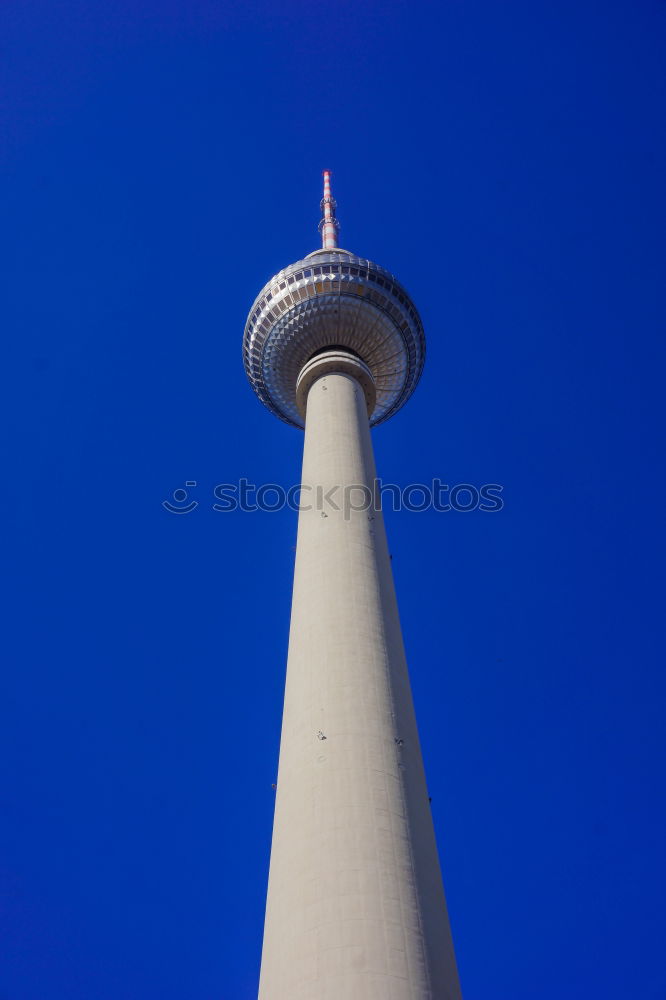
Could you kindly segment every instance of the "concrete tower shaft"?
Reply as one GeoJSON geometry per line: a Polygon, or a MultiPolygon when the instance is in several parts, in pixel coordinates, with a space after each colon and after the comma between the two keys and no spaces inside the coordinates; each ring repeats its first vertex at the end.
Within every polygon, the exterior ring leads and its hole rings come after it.
{"type": "Polygon", "coordinates": [[[302,481],[308,497],[338,497],[340,509],[326,503],[300,512],[282,734],[259,997],[268,1000],[459,1000],[460,993],[381,510],[373,503],[369,509],[345,511],[340,498],[352,487],[352,506],[360,507],[361,487],[373,491],[375,468],[368,419],[367,367],[352,355],[334,351],[325,352],[310,365],[302,481]]]}

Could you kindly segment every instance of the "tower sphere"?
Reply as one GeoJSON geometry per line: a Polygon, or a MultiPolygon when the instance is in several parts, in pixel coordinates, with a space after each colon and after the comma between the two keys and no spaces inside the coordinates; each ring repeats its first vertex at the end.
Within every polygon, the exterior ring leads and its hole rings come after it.
{"type": "MultiPolygon", "coordinates": [[[[250,310],[243,337],[243,360],[249,381],[262,402],[276,415],[296,427],[304,427],[304,416],[298,408],[296,388],[301,368],[316,354],[330,348],[343,348],[357,355],[369,368],[375,383],[376,399],[370,417],[371,426],[380,423],[398,411],[411,395],[420,377],[425,358],[425,339],[421,320],[411,298],[393,275],[378,265],[335,246],[318,250],[282,270],[266,283],[250,310]]],[[[329,227],[332,221],[326,205],[329,227]]]]}

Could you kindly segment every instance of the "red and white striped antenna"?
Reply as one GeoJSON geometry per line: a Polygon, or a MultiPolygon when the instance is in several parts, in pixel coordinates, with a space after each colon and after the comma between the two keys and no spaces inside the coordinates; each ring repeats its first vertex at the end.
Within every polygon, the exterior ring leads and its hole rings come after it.
{"type": "Polygon", "coordinates": [[[337,248],[338,244],[338,237],[339,223],[335,216],[336,202],[332,196],[330,183],[331,171],[323,170],[324,184],[324,196],[321,202],[321,208],[323,212],[323,217],[319,225],[319,230],[322,235],[322,245],[323,249],[337,248]]]}

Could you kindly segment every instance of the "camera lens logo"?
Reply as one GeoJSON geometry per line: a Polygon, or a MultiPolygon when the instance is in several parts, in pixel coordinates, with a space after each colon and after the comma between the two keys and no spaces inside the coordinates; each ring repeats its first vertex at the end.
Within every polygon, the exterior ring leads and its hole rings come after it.
{"type": "MultiPolygon", "coordinates": [[[[190,513],[198,506],[198,502],[193,500],[187,505],[188,493],[186,489],[178,488],[172,492],[173,503],[167,500],[163,501],[162,505],[167,511],[177,514],[183,514],[190,513]]],[[[185,481],[185,487],[197,487],[197,481],[185,481]]]]}

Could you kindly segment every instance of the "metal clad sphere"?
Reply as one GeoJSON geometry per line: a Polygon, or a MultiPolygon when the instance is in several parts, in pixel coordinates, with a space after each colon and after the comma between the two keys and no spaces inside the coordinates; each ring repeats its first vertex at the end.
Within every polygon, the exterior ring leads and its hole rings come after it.
{"type": "Polygon", "coordinates": [[[296,403],[296,383],[303,365],[318,351],[331,346],[344,347],[356,353],[371,370],[376,385],[376,403],[370,419],[372,426],[395,414],[411,395],[420,377],[425,357],[425,338],[418,312],[405,290],[391,273],[369,261],[340,249],[316,251],[281,271],[265,285],[250,310],[243,337],[243,360],[248,379],[262,402],[281,419],[301,428],[305,425],[296,403]]]}

